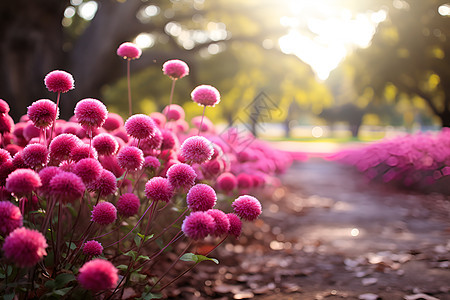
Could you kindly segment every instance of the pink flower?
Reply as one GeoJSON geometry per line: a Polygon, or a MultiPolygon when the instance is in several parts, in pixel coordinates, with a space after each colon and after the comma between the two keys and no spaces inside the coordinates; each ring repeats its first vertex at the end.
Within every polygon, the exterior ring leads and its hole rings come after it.
{"type": "Polygon", "coordinates": [[[144,168],[150,168],[154,170],[158,169],[161,165],[160,161],[156,157],[152,156],[146,156],[144,160],[144,168]]]}
{"type": "Polygon", "coordinates": [[[181,146],[180,151],[181,155],[185,158],[187,162],[192,163],[196,163],[200,164],[209,160],[210,160],[214,152],[212,144],[209,140],[202,136],[192,136],[185,140],[181,146]]]}
{"type": "Polygon", "coordinates": [[[103,202],[99,202],[96,206],[94,206],[92,211],[91,218],[92,221],[101,225],[107,225],[113,223],[117,218],[117,211],[115,207],[112,203],[101,201],[103,202]]]}
{"type": "Polygon", "coordinates": [[[126,193],[121,196],[120,197],[117,202],[117,209],[120,215],[124,216],[125,217],[130,217],[138,213],[140,205],[140,199],[134,194],[130,193],[126,193]]]}
{"type": "Polygon", "coordinates": [[[247,195],[245,195],[238,197],[232,204],[232,206],[236,215],[245,220],[252,221],[258,218],[262,211],[262,208],[260,202],[255,198],[251,196],[247,195]]]}
{"type": "Polygon", "coordinates": [[[18,169],[9,174],[6,180],[6,188],[8,192],[13,193],[20,196],[24,196],[28,195],[33,191],[40,187],[42,184],[39,175],[34,171],[30,169],[18,169]]]}
{"type": "Polygon", "coordinates": [[[176,59],[172,60],[170,60],[165,62],[162,69],[164,74],[170,77],[170,78],[174,80],[179,79],[189,74],[189,69],[188,65],[184,62],[180,60],[176,59]]]}
{"type": "Polygon", "coordinates": [[[173,104],[166,106],[163,111],[169,121],[170,120],[176,121],[185,118],[185,114],[184,109],[180,106],[176,104],[173,104]],[[169,109],[170,106],[170,111],[169,109]]]}
{"type": "Polygon", "coordinates": [[[201,85],[199,86],[198,86],[192,91],[191,96],[192,100],[200,105],[209,106],[214,106],[220,102],[220,95],[219,91],[215,88],[209,85],[201,85]]]}
{"type": "Polygon", "coordinates": [[[125,59],[137,59],[141,56],[142,52],[142,50],[136,45],[130,42],[124,42],[118,47],[117,51],[117,55],[122,57],[125,59]]]}
{"type": "Polygon", "coordinates": [[[74,148],[83,143],[78,137],[72,134],[60,134],[54,138],[51,142],[49,147],[50,153],[50,160],[53,161],[59,162],[63,160],[68,159],[73,148],[74,148]]]}
{"type": "Polygon", "coordinates": [[[217,199],[216,193],[213,188],[205,184],[197,184],[190,189],[186,197],[187,204],[189,209],[193,211],[206,211],[213,208],[216,203],[217,199]]]}
{"type": "Polygon", "coordinates": [[[1,164],[0,165],[0,185],[4,186],[6,184],[6,180],[10,173],[14,171],[15,169],[12,160],[8,160],[1,164]]]}
{"type": "Polygon", "coordinates": [[[46,99],[42,99],[32,103],[28,108],[27,114],[29,118],[33,123],[35,127],[41,128],[45,128],[50,127],[58,116],[59,111],[56,105],[53,101],[46,99]]]}
{"type": "Polygon", "coordinates": [[[26,165],[24,161],[22,156],[22,152],[17,152],[12,159],[12,164],[13,162],[14,169],[29,169],[28,165],[26,165]]]}
{"type": "Polygon", "coordinates": [[[104,169],[103,169],[98,179],[89,185],[89,189],[93,190],[98,191],[101,196],[107,196],[115,193],[117,189],[117,180],[115,176],[111,171],[104,169]]]}
{"type": "Polygon", "coordinates": [[[51,197],[65,203],[69,202],[73,202],[78,199],[81,198],[85,190],[85,186],[81,178],[73,173],[63,171],[53,177],[50,181],[49,187],[50,187],[48,191],[51,197]]]}
{"type": "Polygon", "coordinates": [[[205,116],[203,116],[203,122],[202,120],[202,116],[196,116],[191,119],[191,123],[195,128],[200,129],[201,132],[214,132],[215,127],[211,120],[205,116]],[[201,125],[201,129],[200,127],[201,125]]]}
{"type": "Polygon", "coordinates": [[[89,145],[87,144],[81,143],[72,148],[72,149],[70,153],[70,158],[73,162],[77,162],[83,159],[87,158],[91,158],[98,159],[98,154],[95,148],[89,147],[89,145]]]}
{"type": "Polygon", "coordinates": [[[0,114],[0,133],[2,133],[2,134],[11,132],[14,128],[14,122],[12,118],[7,114],[0,114]]]}
{"type": "Polygon", "coordinates": [[[197,240],[204,239],[206,236],[214,231],[215,225],[214,218],[205,212],[201,211],[196,212],[192,212],[189,216],[187,216],[184,220],[182,224],[182,230],[186,236],[192,239],[197,240]]]}
{"type": "Polygon", "coordinates": [[[100,156],[100,161],[104,169],[111,171],[117,178],[121,177],[124,174],[125,170],[120,167],[118,163],[117,158],[116,156],[102,156],[101,158],[100,156]]]}
{"type": "Polygon", "coordinates": [[[134,140],[132,144],[133,146],[137,146],[139,142],[139,148],[148,153],[152,152],[152,150],[156,150],[160,148],[162,144],[163,140],[163,138],[162,134],[160,130],[156,128],[155,133],[154,135],[144,139],[138,140],[134,140]]]}
{"type": "Polygon", "coordinates": [[[91,240],[84,243],[82,248],[83,254],[87,255],[88,256],[98,256],[102,254],[103,250],[103,246],[99,242],[94,240],[91,240]]]}
{"type": "Polygon", "coordinates": [[[52,178],[61,172],[62,172],[58,167],[50,166],[51,167],[46,167],[42,169],[39,173],[39,176],[41,180],[42,184],[42,185],[39,189],[40,192],[45,195],[48,195],[50,190],[50,182],[52,178]]]}
{"type": "Polygon", "coordinates": [[[110,289],[115,287],[118,281],[118,271],[111,262],[101,259],[94,259],[84,264],[79,270],[79,274],[77,279],[83,288],[94,291],[95,292],[110,289]]]}
{"type": "Polygon", "coordinates": [[[70,90],[74,89],[74,80],[71,74],[68,73],[64,71],[56,70],[49,73],[45,76],[44,82],[48,90],[52,92],[59,92],[64,93],[69,91],[70,90]]]}
{"type": "Polygon", "coordinates": [[[151,114],[150,112],[150,117],[154,120],[155,124],[160,128],[162,128],[165,124],[166,123],[166,119],[165,115],[159,112],[152,112],[151,114]]]}
{"type": "Polygon", "coordinates": [[[143,152],[139,148],[132,146],[126,146],[121,149],[117,155],[117,161],[120,167],[129,171],[136,171],[141,169],[143,165],[144,161],[144,156],[143,152]]]}
{"type": "Polygon", "coordinates": [[[189,165],[182,163],[178,163],[180,164],[175,164],[170,167],[167,172],[167,177],[171,185],[176,189],[180,188],[183,189],[188,189],[192,187],[195,183],[195,178],[196,180],[197,175],[193,168],[189,165]]]}
{"type": "Polygon", "coordinates": [[[91,158],[84,158],[86,159],[82,159],[76,163],[73,169],[73,173],[74,173],[80,177],[83,181],[86,184],[90,183],[98,179],[101,174],[103,170],[103,168],[99,161],[95,159],[91,158]]]}
{"type": "Polygon", "coordinates": [[[217,179],[217,185],[219,189],[226,192],[230,192],[234,190],[236,188],[237,184],[237,180],[235,176],[231,173],[225,172],[227,173],[222,173],[217,179]]]}
{"type": "Polygon", "coordinates": [[[228,234],[230,227],[230,222],[227,216],[223,211],[216,209],[211,209],[205,212],[212,217],[213,217],[215,225],[213,230],[211,234],[217,237],[219,237],[225,234],[228,234]]]}
{"type": "Polygon", "coordinates": [[[90,98],[85,99],[81,100],[76,104],[75,108],[74,113],[77,119],[78,123],[88,130],[90,130],[101,127],[105,121],[107,117],[108,113],[106,106],[99,100],[90,98]]]}
{"type": "Polygon", "coordinates": [[[230,225],[229,231],[228,234],[234,236],[237,240],[241,234],[242,230],[242,222],[240,218],[236,215],[232,213],[227,214],[227,215],[230,225]]]}
{"type": "Polygon", "coordinates": [[[115,113],[108,113],[107,118],[105,121],[105,122],[102,127],[106,130],[109,131],[113,131],[120,128],[124,125],[124,122],[121,116],[115,113]]]}
{"type": "Polygon", "coordinates": [[[161,130],[162,138],[161,150],[165,150],[174,148],[177,143],[177,138],[174,133],[168,130],[161,130]]]}
{"type": "Polygon", "coordinates": [[[37,264],[47,253],[46,251],[47,245],[45,237],[39,232],[35,230],[28,229],[24,227],[20,227],[11,232],[5,240],[3,245],[3,249],[6,258],[14,262],[18,267],[31,267],[37,264]]]}
{"type": "Polygon", "coordinates": [[[7,114],[10,110],[9,104],[5,101],[2,99],[0,99],[0,114],[7,114]]]}
{"type": "Polygon", "coordinates": [[[145,185],[145,187],[144,191],[147,198],[152,200],[154,201],[158,201],[169,202],[173,194],[173,188],[170,183],[168,179],[161,177],[154,177],[148,181],[145,185]]]}
{"type": "Polygon", "coordinates": [[[38,138],[39,137],[41,133],[41,129],[37,127],[35,127],[33,123],[30,121],[28,121],[26,126],[24,127],[23,131],[23,135],[26,140],[29,141],[34,138],[38,138]]]}
{"type": "Polygon", "coordinates": [[[0,148],[0,165],[7,161],[8,160],[12,160],[11,155],[7,150],[3,149],[0,148]]]}
{"type": "Polygon", "coordinates": [[[93,146],[97,151],[99,155],[112,155],[116,153],[119,147],[119,145],[115,137],[110,134],[106,133],[101,133],[93,138],[92,143],[93,146]]]}
{"type": "Polygon", "coordinates": [[[23,218],[19,208],[15,205],[8,201],[0,201],[0,234],[4,237],[6,236],[15,229],[23,226],[23,218]]]}
{"type": "Polygon", "coordinates": [[[47,147],[41,144],[30,144],[23,149],[21,153],[23,159],[26,165],[32,168],[42,167],[48,163],[49,155],[48,150],[47,152],[47,147]]]}
{"type": "Polygon", "coordinates": [[[242,173],[237,176],[238,189],[244,189],[244,190],[252,188],[253,184],[253,180],[251,175],[244,173],[242,173]]]}
{"type": "Polygon", "coordinates": [[[124,127],[128,135],[137,139],[145,139],[150,137],[155,134],[156,126],[152,118],[146,115],[142,114],[135,114],[127,119],[125,123],[124,127]]]}

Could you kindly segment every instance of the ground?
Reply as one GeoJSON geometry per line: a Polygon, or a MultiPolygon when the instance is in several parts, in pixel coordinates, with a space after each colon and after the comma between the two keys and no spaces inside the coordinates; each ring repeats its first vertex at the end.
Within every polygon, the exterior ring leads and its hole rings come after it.
{"type": "Polygon", "coordinates": [[[166,291],[165,297],[172,299],[260,299],[268,300],[293,299],[442,299],[450,299],[450,201],[448,197],[438,194],[421,194],[374,182],[369,182],[352,168],[314,156],[306,162],[297,162],[280,178],[283,186],[272,190],[271,194],[261,197],[264,212],[256,223],[244,223],[244,234],[238,242],[228,240],[210,255],[221,260],[219,265],[209,262],[203,262],[166,291]]]}

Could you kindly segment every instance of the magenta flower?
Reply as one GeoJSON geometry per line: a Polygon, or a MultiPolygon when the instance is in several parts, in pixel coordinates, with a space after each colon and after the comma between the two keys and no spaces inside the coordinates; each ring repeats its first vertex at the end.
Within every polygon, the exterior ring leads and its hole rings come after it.
{"type": "Polygon", "coordinates": [[[54,138],[51,142],[49,147],[50,153],[50,160],[52,161],[59,162],[63,160],[68,159],[73,148],[74,148],[83,143],[78,137],[72,134],[60,134],[54,138]]]}
{"type": "Polygon", "coordinates": [[[5,240],[3,246],[3,250],[6,258],[14,262],[18,267],[32,267],[42,260],[45,255],[47,255],[46,249],[48,245],[47,245],[45,237],[39,232],[35,230],[28,229],[24,227],[20,227],[11,232],[5,240]]]}
{"type": "Polygon", "coordinates": [[[237,180],[235,176],[231,173],[225,172],[227,173],[222,173],[217,179],[217,185],[219,189],[226,192],[230,192],[234,190],[236,188],[237,184],[237,180]]]}
{"type": "Polygon", "coordinates": [[[77,279],[83,288],[96,292],[113,288],[115,287],[118,281],[118,271],[111,262],[101,259],[94,259],[84,264],[79,270],[79,274],[77,279]]]}
{"type": "Polygon", "coordinates": [[[87,255],[88,256],[98,256],[102,254],[103,250],[103,246],[99,242],[94,240],[90,240],[90,241],[85,242],[82,247],[83,254],[87,255]]]}
{"type": "Polygon", "coordinates": [[[12,160],[6,160],[4,163],[0,164],[0,185],[3,186],[6,184],[6,180],[10,173],[14,171],[15,169],[12,160]]]}
{"type": "Polygon", "coordinates": [[[145,139],[150,137],[155,134],[156,126],[152,118],[146,115],[142,114],[135,114],[127,119],[125,123],[124,127],[128,135],[137,139],[145,139]]]}
{"type": "Polygon", "coordinates": [[[73,162],[77,162],[83,159],[87,158],[91,158],[98,159],[98,153],[96,149],[89,146],[88,144],[81,143],[72,148],[72,149],[70,153],[70,158],[73,162]]]}
{"type": "Polygon", "coordinates": [[[42,185],[39,189],[40,193],[44,195],[48,195],[50,190],[50,183],[51,179],[62,171],[58,167],[50,166],[51,167],[46,167],[41,170],[40,169],[39,175],[42,185]]]}
{"type": "Polygon", "coordinates": [[[171,185],[176,189],[180,188],[183,189],[189,189],[195,184],[195,180],[197,176],[196,172],[192,167],[188,165],[183,163],[178,163],[180,164],[175,164],[170,167],[167,172],[167,177],[171,185]]]}
{"type": "Polygon", "coordinates": [[[180,106],[176,104],[172,104],[167,106],[166,106],[163,111],[167,118],[167,120],[177,121],[178,120],[183,119],[185,118],[185,114],[184,109],[180,106]]]}
{"type": "Polygon", "coordinates": [[[4,163],[8,160],[12,160],[11,155],[7,150],[0,148],[0,165],[4,163]]]}
{"type": "Polygon", "coordinates": [[[124,124],[123,118],[119,115],[115,113],[108,113],[107,118],[104,123],[102,127],[106,130],[109,131],[113,131],[122,127],[124,124]]]}
{"type": "Polygon", "coordinates": [[[96,204],[93,208],[91,216],[91,221],[92,221],[101,225],[108,225],[114,222],[117,218],[117,211],[115,207],[112,203],[103,201],[96,204]]]}
{"type": "Polygon", "coordinates": [[[42,99],[32,103],[28,108],[27,114],[29,118],[33,123],[35,127],[40,128],[46,128],[50,127],[57,118],[59,111],[56,105],[53,101],[46,99],[42,99]]]}
{"type": "Polygon", "coordinates": [[[98,179],[91,183],[88,187],[92,190],[98,191],[101,196],[107,196],[113,194],[117,191],[117,180],[115,176],[111,171],[104,169],[103,169],[98,179]]]}
{"type": "Polygon", "coordinates": [[[161,130],[162,138],[161,150],[166,150],[174,148],[177,143],[178,140],[174,133],[172,131],[166,130],[162,129],[164,130],[161,130]]]}
{"type": "Polygon", "coordinates": [[[33,191],[40,187],[42,184],[39,175],[34,171],[30,169],[18,169],[9,174],[6,180],[6,188],[8,192],[13,193],[19,196],[24,196],[28,195],[33,191]]]}
{"type": "Polygon", "coordinates": [[[48,151],[46,146],[41,144],[30,144],[24,148],[21,153],[24,163],[28,166],[32,168],[36,168],[41,167],[47,164],[48,163],[49,155],[48,151]]]}
{"type": "Polygon", "coordinates": [[[126,218],[134,215],[138,213],[140,205],[140,199],[135,194],[131,193],[126,193],[121,196],[120,197],[117,202],[117,209],[119,214],[126,218]]]}
{"type": "Polygon", "coordinates": [[[153,112],[149,114],[151,115],[150,116],[158,127],[161,128],[165,125],[166,121],[166,119],[165,115],[159,112],[153,112]]]}
{"type": "Polygon", "coordinates": [[[0,234],[4,237],[17,228],[23,226],[23,218],[19,208],[11,202],[7,201],[0,201],[0,234]]]}
{"type": "Polygon", "coordinates": [[[240,218],[236,215],[233,213],[232,213],[227,214],[227,215],[230,225],[229,231],[228,234],[234,236],[237,240],[241,234],[242,230],[242,222],[240,218]]]}
{"type": "Polygon", "coordinates": [[[9,104],[5,101],[2,99],[0,99],[0,114],[7,114],[10,110],[9,104]]]}
{"type": "Polygon", "coordinates": [[[207,236],[214,231],[215,225],[214,218],[205,212],[201,211],[196,212],[192,212],[189,216],[187,216],[184,220],[182,224],[182,230],[185,235],[190,238],[196,240],[204,239],[207,236]]]}
{"type": "Polygon", "coordinates": [[[144,191],[147,198],[156,201],[169,202],[173,194],[173,188],[170,183],[168,179],[161,177],[153,177],[145,184],[145,188],[144,191]]]}
{"type": "Polygon", "coordinates": [[[84,184],[88,184],[92,182],[97,180],[101,174],[103,170],[103,168],[99,161],[95,159],[91,158],[84,158],[86,159],[82,159],[76,163],[73,169],[73,173],[77,175],[82,179],[84,184]]]}
{"type": "Polygon", "coordinates": [[[214,132],[215,127],[211,120],[205,116],[196,116],[191,119],[191,124],[201,132],[214,132]]]}
{"type": "Polygon", "coordinates": [[[13,162],[14,169],[29,169],[28,165],[26,165],[24,161],[22,156],[22,152],[17,152],[12,159],[12,164],[13,162]]]}
{"type": "Polygon", "coordinates": [[[144,156],[143,152],[139,148],[132,146],[127,146],[123,148],[118,152],[117,157],[117,161],[120,167],[126,170],[131,171],[136,171],[141,169],[143,165],[144,161],[144,156]]]}
{"type": "Polygon", "coordinates": [[[190,189],[186,197],[187,204],[189,209],[193,211],[206,211],[213,208],[216,203],[217,199],[216,193],[213,188],[208,185],[204,184],[197,184],[190,189]]]}
{"type": "Polygon", "coordinates": [[[92,142],[92,146],[96,149],[98,154],[101,155],[114,155],[117,151],[119,147],[119,145],[115,137],[110,134],[106,133],[101,133],[93,138],[92,142]]]}
{"type": "Polygon", "coordinates": [[[214,106],[220,102],[220,95],[219,91],[215,88],[209,85],[201,85],[199,86],[198,86],[192,91],[191,96],[192,100],[200,105],[209,106],[214,106]]]}
{"type": "Polygon", "coordinates": [[[90,98],[85,99],[81,100],[76,104],[75,108],[74,113],[77,119],[78,123],[88,130],[95,129],[101,127],[105,121],[107,117],[108,113],[106,106],[99,100],[90,98]]]}
{"type": "Polygon", "coordinates": [[[237,176],[238,189],[245,190],[252,188],[253,184],[253,179],[251,175],[244,173],[242,173],[237,176]]]}
{"type": "Polygon", "coordinates": [[[148,153],[152,152],[152,150],[155,150],[160,149],[163,141],[163,137],[161,132],[160,130],[156,128],[155,133],[154,135],[144,139],[138,140],[134,140],[132,144],[133,146],[137,146],[139,142],[139,148],[148,153]]]}
{"type": "Polygon", "coordinates": [[[254,197],[248,195],[244,195],[239,197],[232,203],[232,206],[236,215],[245,220],[252,221],[258,218],[262,211],[262,208],[260,202],[254,197]]]}
{"type": "Polygon", "coordinates": [[[144,168],[150,168],[154,170],[158,169],[161,165],[160,161],[156,157],[152,156],[146,156],[144,160],[144,168]]]}
{"type": "Polygon", "coordinates": [[[70,90],[74,89],[74,80],[71,74],[64,71],[56,70],[49,73],[45,76],[44,82],[46,86],[49,91],[54,92],[64,93],[69,91],[70,90]]]}
{"type": "Polygon", "coordinates": [[[73,202],[78,199],[81,198],[84,193],[85,189],[85,185],[80,177],[70,172],[65,172],[63,171],[53,177],[50,181],[49,188],[48,192],[50,196],[64,203],[73,202]]]}
{"type": "Polygon", "coordinates": [[[118,47],[117,51],[117,55],[122,57],[125,59],[137,59],[141,56],[142,52],[142,51],[137,45],[130,42],[124,42],[118,47]]]}
{"type": "Polygon", "coordinates": [[[222,211],[217,209],[211,209],[205,212],[212,217],[213,217],[215,225],[213,231],[212,229],[211,235],[218,237],[228,233],[230,229],[230,223],[229,219],[226,214],[222,211]]]}
{"type": "Polygon", "coordinates": [[[184,141],[180,149],[181,154],[187,162],[192,163],[196,163],[200,164],[209,160],[210,160],[214,152],[212,144],[209,140],[204,137],[200,136],[192,136],[184,141]]]}
{"type": "Polygon", "coordinates": [[[14,122],[12,118],[7,114],[0,114],[0,134],[10,133],[14,128],[14,122]]]}
{"type": "Polygon", "coordinates": [[[172,60],[170,60],[165,62],[162,69],[164,74],[168,76],[173,80],[179,79],[189,74],[189,68],[187,64],[183,61],[176,59],[172,60]]]}

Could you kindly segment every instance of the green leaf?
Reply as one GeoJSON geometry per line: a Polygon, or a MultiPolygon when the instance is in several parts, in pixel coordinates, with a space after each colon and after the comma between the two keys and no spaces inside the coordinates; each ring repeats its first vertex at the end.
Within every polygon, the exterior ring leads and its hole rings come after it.
{"type": "Polygon", "coordinates": [[[49,289],[53,290],[55,287],[55,280],[52,280],[45,282],[44,286],[48,288],[49,289]]]}
{"type": "Polygon", "coordinates": [[[195,263],[199,263],[206,260],[211,261],[212,261],[217,264],[219,264],[219,262],[218,260],[214,258],[210,258],[202,255],[196,255],[192,253],[185,253],[180,259],[180,260],[185,261],[191,261],[195,263]]]}
{"type": "Polygon", "coordinates": [[[138,261],[139,259],[150,260],[149,256],[141,255],[138,257],[138,261]]]}
{"type": "Polygon", "coordinates": [[[58,289],[63,287],[68,283],[75,280],[76,279],[74,275],[69,273],[61,273],[63,274],[59,274],[55,279],[55,288],[58,289]]]}
{"type": "Polygon", "coordinates": [[[66,288],[53,291],[53,293],[54,295],[63,296],[67,294],[72,288],[73,287],[68,287],[66,288]]]}
{"type": "Polygon", "coordinates": [[[129,251],[126,253],[124,253],[124,255],[132,257],[133,260],[137,260],[136,259],[137,252],[135,251],[129,251]]]}
{"type": "Polygon", "coordinates": [[[11,294],[4,295],[3,298],[5,300],[10,300],[14,299],[15,295],[15,293],[11,293],[11,294]]]}
{"type": "Polygon", "coordinates": [[[116,179],[117,182],[124,179],[124,178],[126,174],[126,172],[124,172],[124,174],[120,177],[116,179]]]}
{"type": "Polygon", "coordinates": [[[120,265],[116,267],[118,270],[125,271],[129,268],[128,267],[127,265],[122,265],[124,264],[120,265]]]}
{"type": "Polygon", "coordinates": [[[145,295],[143,295],[138,299],[147,300],[156,299],[160,299],[162,298],[162,294],[160,293],[149,293],[145,295]]]}
{"type": "Polygon", "coordinates": [[[139,233],[134,237],[134,241],[138,247],[141,243],[141,239],[142,240],[140,236],[139,237],[139,233]]]}

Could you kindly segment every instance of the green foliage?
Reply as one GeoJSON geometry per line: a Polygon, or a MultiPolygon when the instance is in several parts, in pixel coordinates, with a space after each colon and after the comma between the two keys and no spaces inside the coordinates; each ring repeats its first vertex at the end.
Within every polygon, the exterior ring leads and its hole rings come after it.
{"type": "Polygon", "coordinates": [[[180,259],[180,260],[185,261],[190,261],[195,263],[199,263],[203,261],[212,261],[217,264],[219,264],[219,262],[218,260],[214,258],[210,258],[202,255],[198,255],[191,253],[185,253],[180,259]]]}

